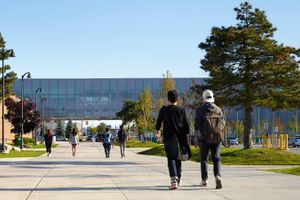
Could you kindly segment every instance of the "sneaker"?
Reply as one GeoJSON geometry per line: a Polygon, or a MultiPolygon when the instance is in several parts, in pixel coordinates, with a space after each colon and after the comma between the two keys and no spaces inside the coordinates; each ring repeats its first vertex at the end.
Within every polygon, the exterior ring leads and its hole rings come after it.
{"type": "Polygon", "coordinates": [[[207,187],[208,185],[208,184],[207,180],[202,180],[200,183],[200,187],[207,187]]]}
{"type": "Polygon", "coordinates": [[[172,181],[170,187],[169,185],[169,190],[176,190],[178,188],[178,184],[177,181],[172,181]]]}
{"type": "Polygon", "coordinates": [[[222,187],[221,181],[221,177],[220,176],[216,176],[216,189],[221,189],[222,187]]]}

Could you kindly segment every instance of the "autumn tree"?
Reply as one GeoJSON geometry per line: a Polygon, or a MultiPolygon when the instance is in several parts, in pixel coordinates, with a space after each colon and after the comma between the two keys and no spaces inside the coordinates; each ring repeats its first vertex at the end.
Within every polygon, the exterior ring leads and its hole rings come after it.
{"type": "MultiPolygon", "coordinates": [[[[7,114],[5,114],[5,118],[10,122],[12,123],[13,127],[11,130],[12,133],[21,134],[22,130],[21,128],[22,124],[22,115],[21,113],[22,101],[18,100],[14,100],[13,98],[9,98],[5,99],[5,105],[7,108],[7,114]]],[[[39,111],[36,111],[35,108],[36,104],[28,102],[28,100],[24,100],[23,103],[23,129],[25,134],[29,133],[39,126],[40,119],[40,115],[39,111]]]]}
{"type": "Polygon", "coordinates": [[[137,106],[137,116],[136,121],[138,129],[140,134],[144,134],[146,130],[147,131],[152,131],[154,130],[154,126],[153,109],[153,101],[151,92],[149,88],[146,88],[140,93],[137,106]]]}
{"type": "Polygon", "coordinates": [[[267,18],[264,11],[257,9],[253,9],[249,3],[245,2],[235,9],[237,22],[236,26],[222,27],[213,27],[211,31],[211,35],[203,42],[199,44],[199,48],[205,51],[206,55],[201,61],[201,67],[204,71],[209,72],[209,77],[206,81],[206,86],[214,91],[217,101],[220,106],[224,105],[229,106],[239,106],[243,108],[245,112],[244,129],[244,148],[248,149],[252,147],[251,143],[253,120],[252,110],[254,106],[264,106],[273,109],[288,109],[296,107],[300,105],[300,82],[299,59],[300,51],[296,48],[279,44],[273,37],[274,33],[276,29],[267,18]]]}

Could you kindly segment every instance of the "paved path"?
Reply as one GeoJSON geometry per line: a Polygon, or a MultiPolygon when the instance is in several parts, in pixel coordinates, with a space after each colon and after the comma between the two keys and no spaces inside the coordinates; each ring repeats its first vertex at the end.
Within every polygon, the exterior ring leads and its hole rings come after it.
{"type": "MultiPolygon", "coordinates": [[[[136,200],[144,200],[185,199],[183,200],[203,199],[207,200],[214,199],[234,199],[238,200],[251,199],[284,199],[288,200],[299,199],[300,195],[300,180],[299,176],[285,175],[261,171],[254,167],[239,167],[223,166],[223,190],[214,190],[215,185],[210,168],[209,188],[203,188],[198,187],[200,180],[199,164],[188,161],[183,164],[184,169],[181,188],[175,191],[169,191],[167,188],[169,181],[166,164],[166,158],[161,157],[137,155],[134,150],[128,150],[126,158],[121,159],[119,155],[119,150],[116,146],[109,159],[104,158],[103,148],[100,147],[100,143],[80,143],[77,157],[72,157],[68,143],[61,143],[59,147],[55,149],[50,157],[43,156],[38,158],[6,159],[0,159],[0,200],[60,200],[62,199],[73,200],[81,199],[86,200],[98,199],[109,200],[121,200],[125,199],[136,200]]],[[[271,168],[269,167],[259,167],[260,168],[271,168]]]]}

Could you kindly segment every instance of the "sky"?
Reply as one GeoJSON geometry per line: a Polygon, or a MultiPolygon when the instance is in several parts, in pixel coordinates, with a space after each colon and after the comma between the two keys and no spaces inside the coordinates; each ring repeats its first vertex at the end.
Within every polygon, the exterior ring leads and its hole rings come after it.
{"type": "MultiPolygon", "coordinates": [[[[211,27],[230,26],[236,24],[234,8],[239,6],[243,1],[233,0],[192,0],[186,1],[176,0],[49,0],[0,0],[1,10],[0,31],[5,40],[7,49],[14,49],[16,56],[5,62],[10,65],[20,78],[24,72],[30,71],[33,78],[159,78],[168,71],[175,77],[208,77],[207,73],[200,69],[200,61],[206,53],[198,48],[198,44],[204,41],[210,34],[211,27]]],[[[250,0],[250,4],[254,7],[265,11],[268,18],[278,30],[273,37],[280,43],[300,48],[300,28],[299,24],[300,14],[299,10],[300,1],[296,0],[275,1],[271,0],[250,0]]]]}

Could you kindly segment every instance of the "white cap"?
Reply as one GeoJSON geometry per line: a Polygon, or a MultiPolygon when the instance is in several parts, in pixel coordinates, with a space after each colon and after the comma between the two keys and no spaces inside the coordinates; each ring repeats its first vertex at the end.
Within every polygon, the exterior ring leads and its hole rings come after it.
{"type": "Polygon", "coordinates": [[[213,96],[213,92],[210,90],[206,90],[202,93],[202,97],[205,103],[206,102],[213,103],[215,101],[213,96]]]}

